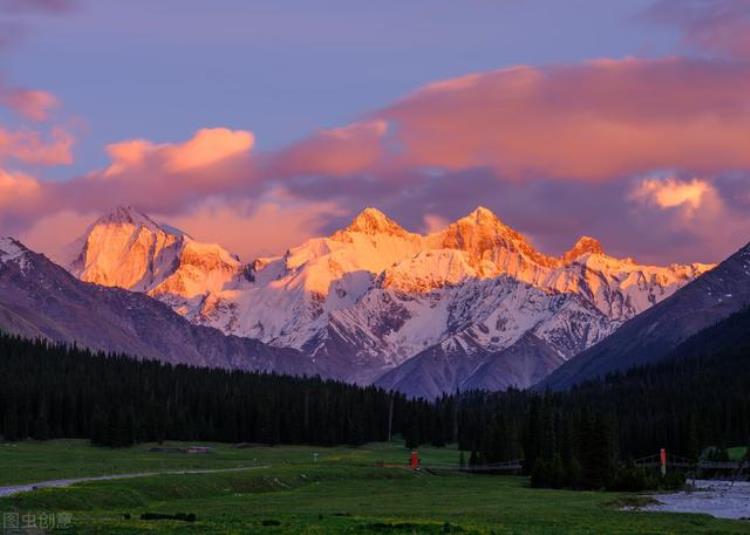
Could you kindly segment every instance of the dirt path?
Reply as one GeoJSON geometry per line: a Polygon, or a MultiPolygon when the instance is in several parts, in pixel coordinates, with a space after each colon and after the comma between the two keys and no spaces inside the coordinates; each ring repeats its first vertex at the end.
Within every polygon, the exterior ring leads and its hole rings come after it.
{"type": "Polygon", "coordinates": [[[82,482],[127,479],[143,477],[167,475],[204,474],[228,472],[235,472],[267,468],[270,466],[253,466],[251,467],[243,467],[220,469],[209,469],[183,470],[159,472],[145,472],[121,474],[98,476],[53,480],[0,487],[0,497],[5,497],[20,493],[32,491],[45,488],[56,488],[65,487],[82,482]]]}

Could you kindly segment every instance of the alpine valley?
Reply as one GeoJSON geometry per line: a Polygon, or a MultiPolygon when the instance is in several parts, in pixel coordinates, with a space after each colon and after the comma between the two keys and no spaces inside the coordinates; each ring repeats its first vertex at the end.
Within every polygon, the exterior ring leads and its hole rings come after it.
{"type": "MultiPolygon", "coordinates": [[[[88,314],[98,316],[95,293],[106,296],[109,308],[121,302],[120,317],[153,307],[144,303],[155,300],[166,304],[150,314],[150,332],[180,332],[176,346],[189,349],[168,352],[168,357],[145,347],[150,343],[138,334],[132,343],[122,342],[127,335],[118,325],[115,343],[110,343],[112,328],[103,329],[93,320],[75,323],[96,329],[96,334],[39,328],[33,317],[14,312],[6,290],[0,296],[5,313],[4,328],[105,349],[130,351],[142,356],[192,364],[305,373],[394,389],[430,399],[454,390],[524,388],[537,383],[574,356],[609,336],[625,322],[665,299],[714,266],[704,264],[649,266],[607,255],[598,240],[583,236],[560,258],[538,252],[526,238],[481,206],[438,232],[422,235],[407,231],[377,209],[366,208],[348,226],[327,237],[313,238],[277,257],[259,258],[245,264],[219,245],[203,243],[130,207],[118,208],[93,223],[75,245],[66,267],[72,278],[42,256],[28,251],[18,242],[5,239],[4,270],[18,280],[38,269],[54,274],[54,284],[68,290],[56,298],[59,315],[65,316],[65,295],[92,295],[88,314]],[[211,332],[210,358],[198,357],[195,339],[211,332]],[[219,358],[218,330],[231,341],[232,358],[219,358]],[[159,322],[171,325],[172,331],[163,330],[159,322]],[[251,347],[240,340],[253,339],[251,347]]],[[[25,282],[28,293],[43,280],[36,276],[25,282]]],[[[75,314],[84,314],[79,301],[75,314]]]]}

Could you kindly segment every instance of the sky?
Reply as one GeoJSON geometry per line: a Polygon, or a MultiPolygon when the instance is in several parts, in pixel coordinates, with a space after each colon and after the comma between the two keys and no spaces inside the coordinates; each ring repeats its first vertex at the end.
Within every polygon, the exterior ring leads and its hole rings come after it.
{"type": "Polygon", "coordinates": [[[543,252],[560,255],[582,235],[596,236],[609,254],[655,263],[720,261],[750,240],[750,0],[466,0],[413,0],[405,2],[194,0],[0,0],[0,231],[54,257],[100,215],[121,204],[133,206],[200,239],[220,243],[246,260],[275,253],[342,226],[364,207],[375,206],[410,230],[428,233],[482,205],[528,237],[543,252]]]}

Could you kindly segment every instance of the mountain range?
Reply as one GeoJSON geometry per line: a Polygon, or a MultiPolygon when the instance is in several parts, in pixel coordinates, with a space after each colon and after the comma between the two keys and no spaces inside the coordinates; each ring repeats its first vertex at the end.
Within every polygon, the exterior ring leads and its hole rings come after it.
{"type": "MultiPolygon", "coordinates": [[[[479,208],[440,231],[425,235],[409,232],[375,208],[364,209],[349,225],[327,237],[314,238],[277,256],[244,262],[218,245],[201,243],[184,232],[157,222],[134,208],[118,208],[94,222],[74,245],[73,257],[65,266],[71,277],[45,259],[44,271],[54,272],[61,288],[81,286],[96,310],[94,294],[107,296],[107,306],[125,322],[133,309],[123,301],[133,299],[158,312],[152,321],[157,332],[159,322],[180,326],[174,351],[154,351],[172,340],[144,338],[123,345],[123,337],[105,334],[96,339],[85,332],[88,319],[70,320],[81,328],[53,332],[55,340],[62,337],[99,349],[108,349],[192,364],[295,371],[396,389],[411,395],[430,398],[458,389],[482,388],[492,390],[533,385],[578,354],[610,336],[624,323],[663,301],[714,266],[703,264],[651,266],[607,255],[598,240],[583,236],[561,257],[545,255],[486,208],[479,208]],[[206,333],[253,345],[222,359],[216,340],[207,356],[195,353],[196,339],[206,333]],[[186,338],[192,341],[189,349],[179,348],[186,338]],[[289,366],[278,363],[284,358],[296,364],[289,366]]],[[[24,255],[41,264],[43,257],[25,250],[24,255]]],[[[31,296],[38,281],[34,278],[25,285],[31,296]]],[[[38,325],[42,320],[34,316],[25,325],[38,325]]],[[[0,294],[0,303],[6,306],[6,290],[0,294]]]]}

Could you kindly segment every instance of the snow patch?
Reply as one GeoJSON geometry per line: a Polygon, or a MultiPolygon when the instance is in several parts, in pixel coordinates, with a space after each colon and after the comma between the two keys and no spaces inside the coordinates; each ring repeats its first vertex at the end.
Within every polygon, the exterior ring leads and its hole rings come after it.
{"type": "Polygon", "coordinates": [[[5,263],[13,261],[17,261],[24,273],[28,266],[28,259],[25,254],[29,251],[24,246],[12,238],[8,237],[0,237],[0,263],[5,263]]]}

